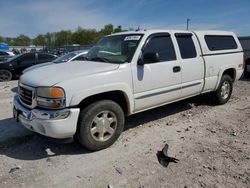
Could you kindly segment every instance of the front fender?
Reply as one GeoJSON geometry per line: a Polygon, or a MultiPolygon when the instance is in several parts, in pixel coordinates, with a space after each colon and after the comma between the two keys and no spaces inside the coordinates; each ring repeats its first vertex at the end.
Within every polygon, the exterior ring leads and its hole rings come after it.
{"type": "Polygon", "coordinates": [[[115,91],[119,91],[123,92],[125,96],[128,103],[128,109],[130,113],[133,112],[134,106],[133,94],[132,91],[128,85],[124,83],[115,83],[110,84],[101,86],[103,87],[97,86],[99,87],[94,87],[86,89],[80,90],[72,95],[71,101],[70,102],[70,106],[76,106],[80,104],[82,100],[86,99],[88,97],[99,94],[107,92],[115,91]]]}

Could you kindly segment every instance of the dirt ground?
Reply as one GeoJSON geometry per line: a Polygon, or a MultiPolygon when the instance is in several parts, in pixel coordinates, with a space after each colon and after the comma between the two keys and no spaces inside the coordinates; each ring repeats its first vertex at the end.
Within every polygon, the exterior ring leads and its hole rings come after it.
{"type": "Polygon", "coordinates": [[[21,124],[15,122],[12,118],[12,98],[16,91],[17,80],[6,83],[0,83],[0,188],[21,187],[97,187],[103,188],[108,187],[135,187],[140,188],[145,187],[212,187],[216,188],[241,187],[250,187],[250,85],[250,80],[242,80],[235,84],[233,95],[227,104],[220,106],[214,106],[209,96],[205,95],[193,98],[135,115],[127,118],[126,129],[116,143],[109,148],[98,152],[88,152],[76,143],[59,143],[55,141],[31,132],[23,128],[21,124]],[[163,148],[166,143],[170,145],[169,156],[179,158],[179,163],[170,163],[168,167],[161,166],[157,159],[156,153],[163,148]]]}

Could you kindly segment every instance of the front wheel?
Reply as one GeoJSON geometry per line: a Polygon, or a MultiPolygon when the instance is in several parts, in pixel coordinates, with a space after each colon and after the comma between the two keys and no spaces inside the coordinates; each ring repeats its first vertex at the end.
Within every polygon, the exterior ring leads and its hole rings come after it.
{"type": "Polygon", "coordinates": [[[76,135],[80,143],[85,147],[90,150],[94,151],[104,149],[108,147],[114,143],[118,138],[123,131],[124,123],[124,115],[123,111],[120,106],[116,103],[110,100],[104,100],[93,103],[85,108],[86,109],[81,110],[78,122],[78,129],[76,135]]]}
{"type": "Polygon", "coordinates": [[[214,93],[214,98],[216,103],[220,105],[227,103],[227,102],[230,98],[232,93],[233,87],[233,83],[232,78],[228,75],[223,75],[221,79],[221,81],[218,88],[214,93]]]}
{"type": "Polygon", "coordinates": [[[6,81],[10,81],[12,78],[12,73],[8,70],[3,69],[1,70],[0,71],[0,82],[6,81]]]}

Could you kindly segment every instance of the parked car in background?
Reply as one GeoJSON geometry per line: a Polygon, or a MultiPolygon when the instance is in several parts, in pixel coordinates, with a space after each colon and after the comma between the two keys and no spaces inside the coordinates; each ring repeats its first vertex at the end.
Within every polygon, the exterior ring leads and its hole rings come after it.
{"type": "Polygon", "coordinates": [[[0,53],[0,62],[5,60],[11,57],[15,56],[15,54],[13,52],[9,51],[5,51],[1,50],[0,53]]]}
{"type": "Polygon", "coordinates": [[[242,46],[244,53],[244,59],[245,63],[244,76],[248,78],[250,77],[250,37],[239,37],[239,40],[242,46]]]}
{"type": "Polygon", "coordinates": [[[39,64],[28,68],[23,71],[24,74],[26,72],[32,70],[36,68],[45,66],[50,65],[56,63],[63,63],[75,61],[81,61],[85,60],[85,55],[87,54],[88,50],[81,50],[79,51],[74,51],[61,56],[55,59],[51,62],[46,63],[42,64],[39,64]]]}
{"type": "Polygon", "coordinates": [[[59,57],[52,62],[56,63],[69,62],[74,61],[78,61],[78,60],[80,61],[85,60],[85,55],[87,54],[88,50],[79,50],[81,51],[76,51],[70,52],[66,54],[59,57]]]}
{"type": "Polygon", "coordinates": [[[24,53],[26,54],[21,54],[13,57],[9,59],[2,63],[0,63],[0,82],[3,81],[8,81],[12,79],[12,78],[16,78],[20,76],[21,75],[23,70],[33,65],[40,64],[51,61],[53,61],[57,56],[49,54],[43,53],[24,53]]]}
{"type": "Polygon", "coordinates": [[[245,60],[245,64],[244,75],[246,78],[250,78],[250,58],[249,58],[245,60]]]}

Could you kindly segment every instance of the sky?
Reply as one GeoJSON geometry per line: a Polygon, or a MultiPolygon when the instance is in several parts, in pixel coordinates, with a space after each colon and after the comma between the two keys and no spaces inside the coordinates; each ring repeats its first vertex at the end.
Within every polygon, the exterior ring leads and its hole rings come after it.
{"type": "Polygon", "coordinates": [[[99,30],[105,25],[110,23],[116,26],[120,25],[126,29],[133,28],[152,29],[186,29],[186,22],[187,18],[191,19],[189,26],[190,30],[205,30],[209,29],[218,30],[228,30],[233,31],[239,36],[250,36],[250,0],[0,0],[0,36],[7,37],[14,37],[23,34],[33,38],[40,34],[44,34],[47,32],[54,32],[62,30],[70,30],[75,31],[78,26],[88,29],[93,28],[99,30]]]}

